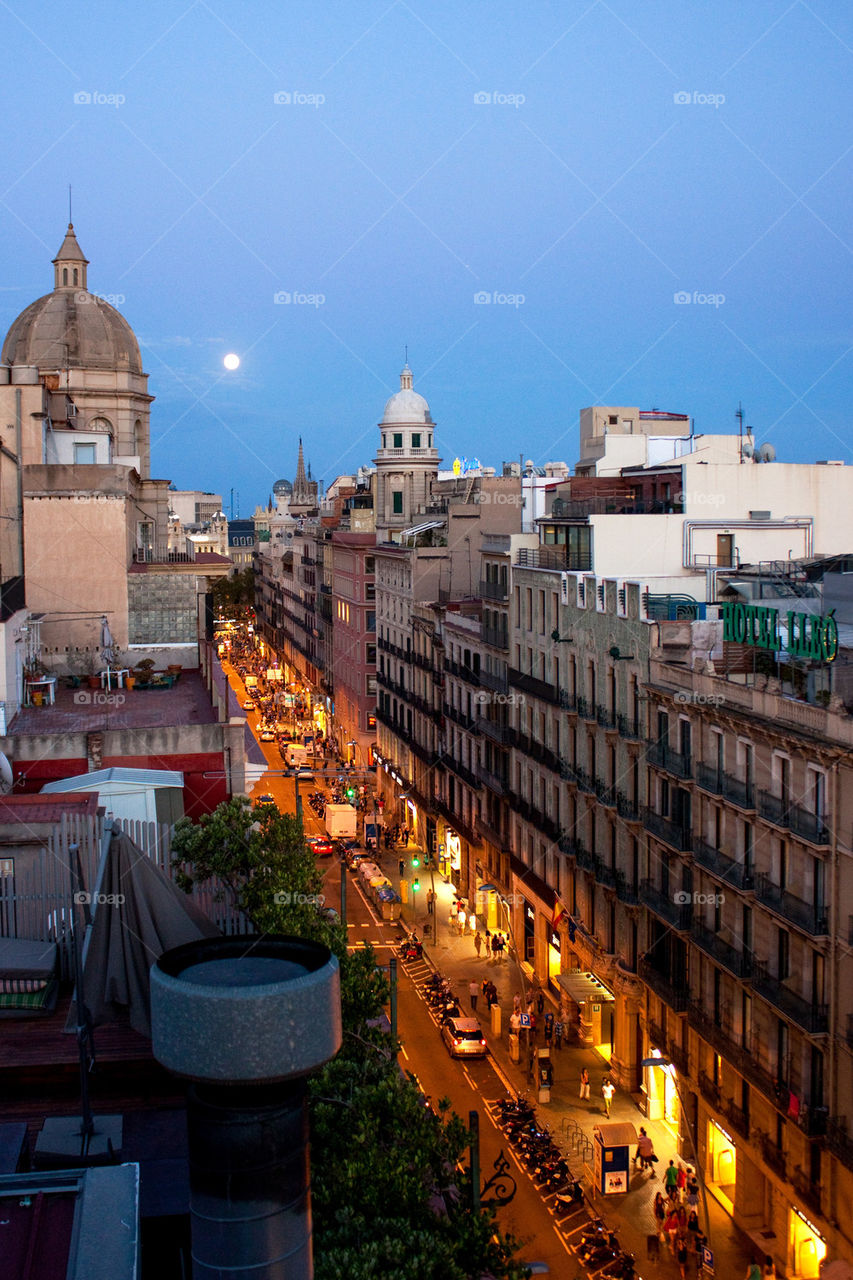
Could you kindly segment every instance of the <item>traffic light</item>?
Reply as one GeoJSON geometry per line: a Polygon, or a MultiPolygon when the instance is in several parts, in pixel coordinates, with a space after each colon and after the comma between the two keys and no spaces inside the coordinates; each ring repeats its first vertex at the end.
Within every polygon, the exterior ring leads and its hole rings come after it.
{"type": "Polygon", "coordinates": [[[423,863],[424,861],[424,867],[427,868],[430,866],[431,855],[428,851],[424,853],[423,863]]]}
{"type": "Polygon", "coordinates": [[[419,891],[420,885],[419,878],[416,877],[412,883],[412,891],[415,892],[419,891]]]}
{"type": "Polygon", "coordinates": [[[420,859],[417,855],[412,858],[412,867],[416,869],[420,866],[420,859]]]}
{"type": "Polygon", "coordinates": [[[351,802],[355,799],[355,789],[352,787],[348,787],[345,792],[348,801],[351,802]]]}

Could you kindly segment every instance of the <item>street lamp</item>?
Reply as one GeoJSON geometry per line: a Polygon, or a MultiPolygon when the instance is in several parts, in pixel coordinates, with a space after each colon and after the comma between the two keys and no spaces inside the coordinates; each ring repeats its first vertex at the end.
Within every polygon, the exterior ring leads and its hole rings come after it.
{"type": "MultiPolygon", "coordinates": [[[[672,1079],[679,1102],[681,1115],[685,1123],[693,1154],[696,1173],[701,1189],[705,1222],[705,1235],[710,1247],[710,1221],[704,1173],[700,1166],[694,1132],[678,1085],[677,1074],[673,1069],[672,1079]]],[[[640,1066],[644,1068],[668,1068],[674,1066],[670,1060],[662,1056],[642,1058],[640,1066]]]]}

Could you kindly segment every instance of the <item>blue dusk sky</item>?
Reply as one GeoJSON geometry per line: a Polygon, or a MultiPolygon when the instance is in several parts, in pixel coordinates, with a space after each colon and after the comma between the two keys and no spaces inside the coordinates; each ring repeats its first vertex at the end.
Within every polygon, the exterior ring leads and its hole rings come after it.
{"type": "Polygon", "coordinates": [[[851,460],[851,163],[853,159],[853,9],[848,0],[535,0],[531,1],[320,0],[310,3],[71,4],[4,4],[1,328],[52,285],[51,260],[63,239],[71,183],[74,226],[90,264],[89,288],[115,302],[138,336],[152,394],[153,475],[220,493],[246,516],[280,478],[293,476],[300,433],[315,476],[324,482],[373,459],[384,400],[397,388],[406,345],[416,387],[430,401],[445,466],[461,454],[495,466],[514,458],[577,461],[579,409],[599,402],[689,413],[698,431],[733,431],[739,400],[759,442],[771,440],[781,461],[851,460]],[[228,352],[241,356],[236,373],[222,367],[228,352]]]}

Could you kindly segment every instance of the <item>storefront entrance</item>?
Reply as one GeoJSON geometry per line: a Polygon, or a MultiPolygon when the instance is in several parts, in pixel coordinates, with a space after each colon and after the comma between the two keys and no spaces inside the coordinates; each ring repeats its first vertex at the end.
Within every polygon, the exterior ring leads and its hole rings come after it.
{"type": "Polygon", "coordinates": [[[790,1214],[790,1240],[792,1253],[793,1269],[792,1275],[803,1280],[816,1280],[820,1272],[820,1265],[827,1252],[826,1242],[812,1222],[796,1209],[791,1209],[790,1214]]]}
{"type": "Polygon", "coordinates": [[[729,1214],[733,1213],[735,1197],[737,1165],[736,1150],[733,1139],[714,1120],[708,1120],[708,1161],[707,1184],[712,1193],[729,1214]]]}

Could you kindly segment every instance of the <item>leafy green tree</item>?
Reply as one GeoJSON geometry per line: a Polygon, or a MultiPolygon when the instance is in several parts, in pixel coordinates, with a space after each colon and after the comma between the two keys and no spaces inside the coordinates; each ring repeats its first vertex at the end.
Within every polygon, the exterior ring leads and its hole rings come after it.
{"type": "Polygon", "coordinates": [[[254,609],[255,593],[255,575],[251,565],[225,578],[218,579],[213,586],[214,605],[218,613],[225,617],[234,618],[244,615],[247,609],[254,609]]]}
{"type": "Polygon", "coordinates": [[[315,1280],[521,1280],[530,1272],[515,1260],[516,1242],[497,1231],[493,1210],[471,1211],[470,1184],[462,1163],[468,1141],[466,1128],[444,1099],[435,1113],[427,1106],[414,1080],[399,1069],[396,1046],[382,1023],[388,988],[371,947],[348,951],[346,930],[321,902],[322,877],[305,841],[301,821],[272,807],[256,810],[243,798],[232,798],[195,824],[187,818],[177,822],[172,845],[178,880],[184,889],[215,878],[248,915],[259,932],[288,933],[324,943],[338,958],[341,968],[343,1044],[337,1056],[310,1080],[315,1280]]]}

